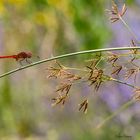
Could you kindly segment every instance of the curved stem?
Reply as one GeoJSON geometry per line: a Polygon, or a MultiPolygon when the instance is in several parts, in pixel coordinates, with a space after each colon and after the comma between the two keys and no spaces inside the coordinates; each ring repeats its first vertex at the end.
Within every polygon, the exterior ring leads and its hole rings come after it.
{"type": "Polygon", "coordinates": [[[0,78],[4,77],[11,74],[24,69],[37,65],[50,61],[58,59],[60,59],[73,56],[84,54],[91,53],[101,52],[110,51],[125,50],[140,49],[140,46],[135,46],[137,47],[123,47],[109,48],[100,49],[88,50],[76,52],[65,54],[49,58],[38,61],[25,66],[23,66],[19,68],[15,69],[0,75],[0,78]]]}

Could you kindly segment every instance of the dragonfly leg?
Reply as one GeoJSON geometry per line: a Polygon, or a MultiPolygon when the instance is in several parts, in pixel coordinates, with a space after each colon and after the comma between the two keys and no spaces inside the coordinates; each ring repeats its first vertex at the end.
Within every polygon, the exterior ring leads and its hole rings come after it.
{"type": "Polygon", "coordinates": [[[31,65],[32,61],[26,58],[26,61],[29,65],[30,63],[31,65]]]}
{"type": "Polygon", "coordinates": [[[22,58],[24,59],[19,60],[20,65],[23,66],[23,65],[22,61],[26,58],[22,58]]]}

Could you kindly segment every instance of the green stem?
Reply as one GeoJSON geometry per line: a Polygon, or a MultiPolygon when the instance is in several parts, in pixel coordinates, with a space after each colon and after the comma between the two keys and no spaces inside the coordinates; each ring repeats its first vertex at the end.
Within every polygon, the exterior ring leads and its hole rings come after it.
{"type": "Polygon", "coordinates": [[[98,125],[97,126],[96,128],[99,129],[105,125],[108,121],[112,119],[121,112],[128,107],[134,103],[136,102],[134,100],[130,100],[123,105],[116,111],[104,120],[98,125]]]}
{"type": "Polygon", "coordinates": [[[137,47],[123,47],[109,48],[100,49],[88,50],[76,52],[65,54],[49,58],[38,61],[25,66],[23,66],[19,68],[12,70],[1,75],[0,74],[0,78],[1,78],[16,72],[30,67],[40,64],[50,61],[58,59],[60,59],[73,56],[84,54],[91,53],[101,52],[110,51],[125,50],[140,49],[140,46],[135,46],[137,47]]]}

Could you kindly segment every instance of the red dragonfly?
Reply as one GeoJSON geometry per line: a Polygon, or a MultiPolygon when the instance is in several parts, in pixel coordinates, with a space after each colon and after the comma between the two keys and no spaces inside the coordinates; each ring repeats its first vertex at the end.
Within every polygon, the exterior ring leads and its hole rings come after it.
{"type": "Polygon", "coordinates": [[[0,56],[0,59],[7,58],[11,58],[15,59],[15,60],[20,62],[21,66],[23,64],[21,62],[24,60],[26,60],[27,63],[31,63],[32,62],[27,59],[32,57],[32,53],[30,52],[21,52],[15,55],[12,55],[0,56]]]}

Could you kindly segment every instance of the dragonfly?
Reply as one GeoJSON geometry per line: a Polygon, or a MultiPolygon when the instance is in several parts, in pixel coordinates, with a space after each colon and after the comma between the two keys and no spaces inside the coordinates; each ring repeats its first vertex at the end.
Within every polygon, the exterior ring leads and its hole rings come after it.
{"type": "Polygon", "coordinates": [[[12,58],[19,62],[20,62],[21,66],[22,64],[23,59],[24,60],[28,63],[32,63],[31,62],[29,59],[32,57],[32,53],[30,52],[19,52],[18,54],[12,55],[8,55],[0,56],[0,59],[8,58],[12,58]]]}

